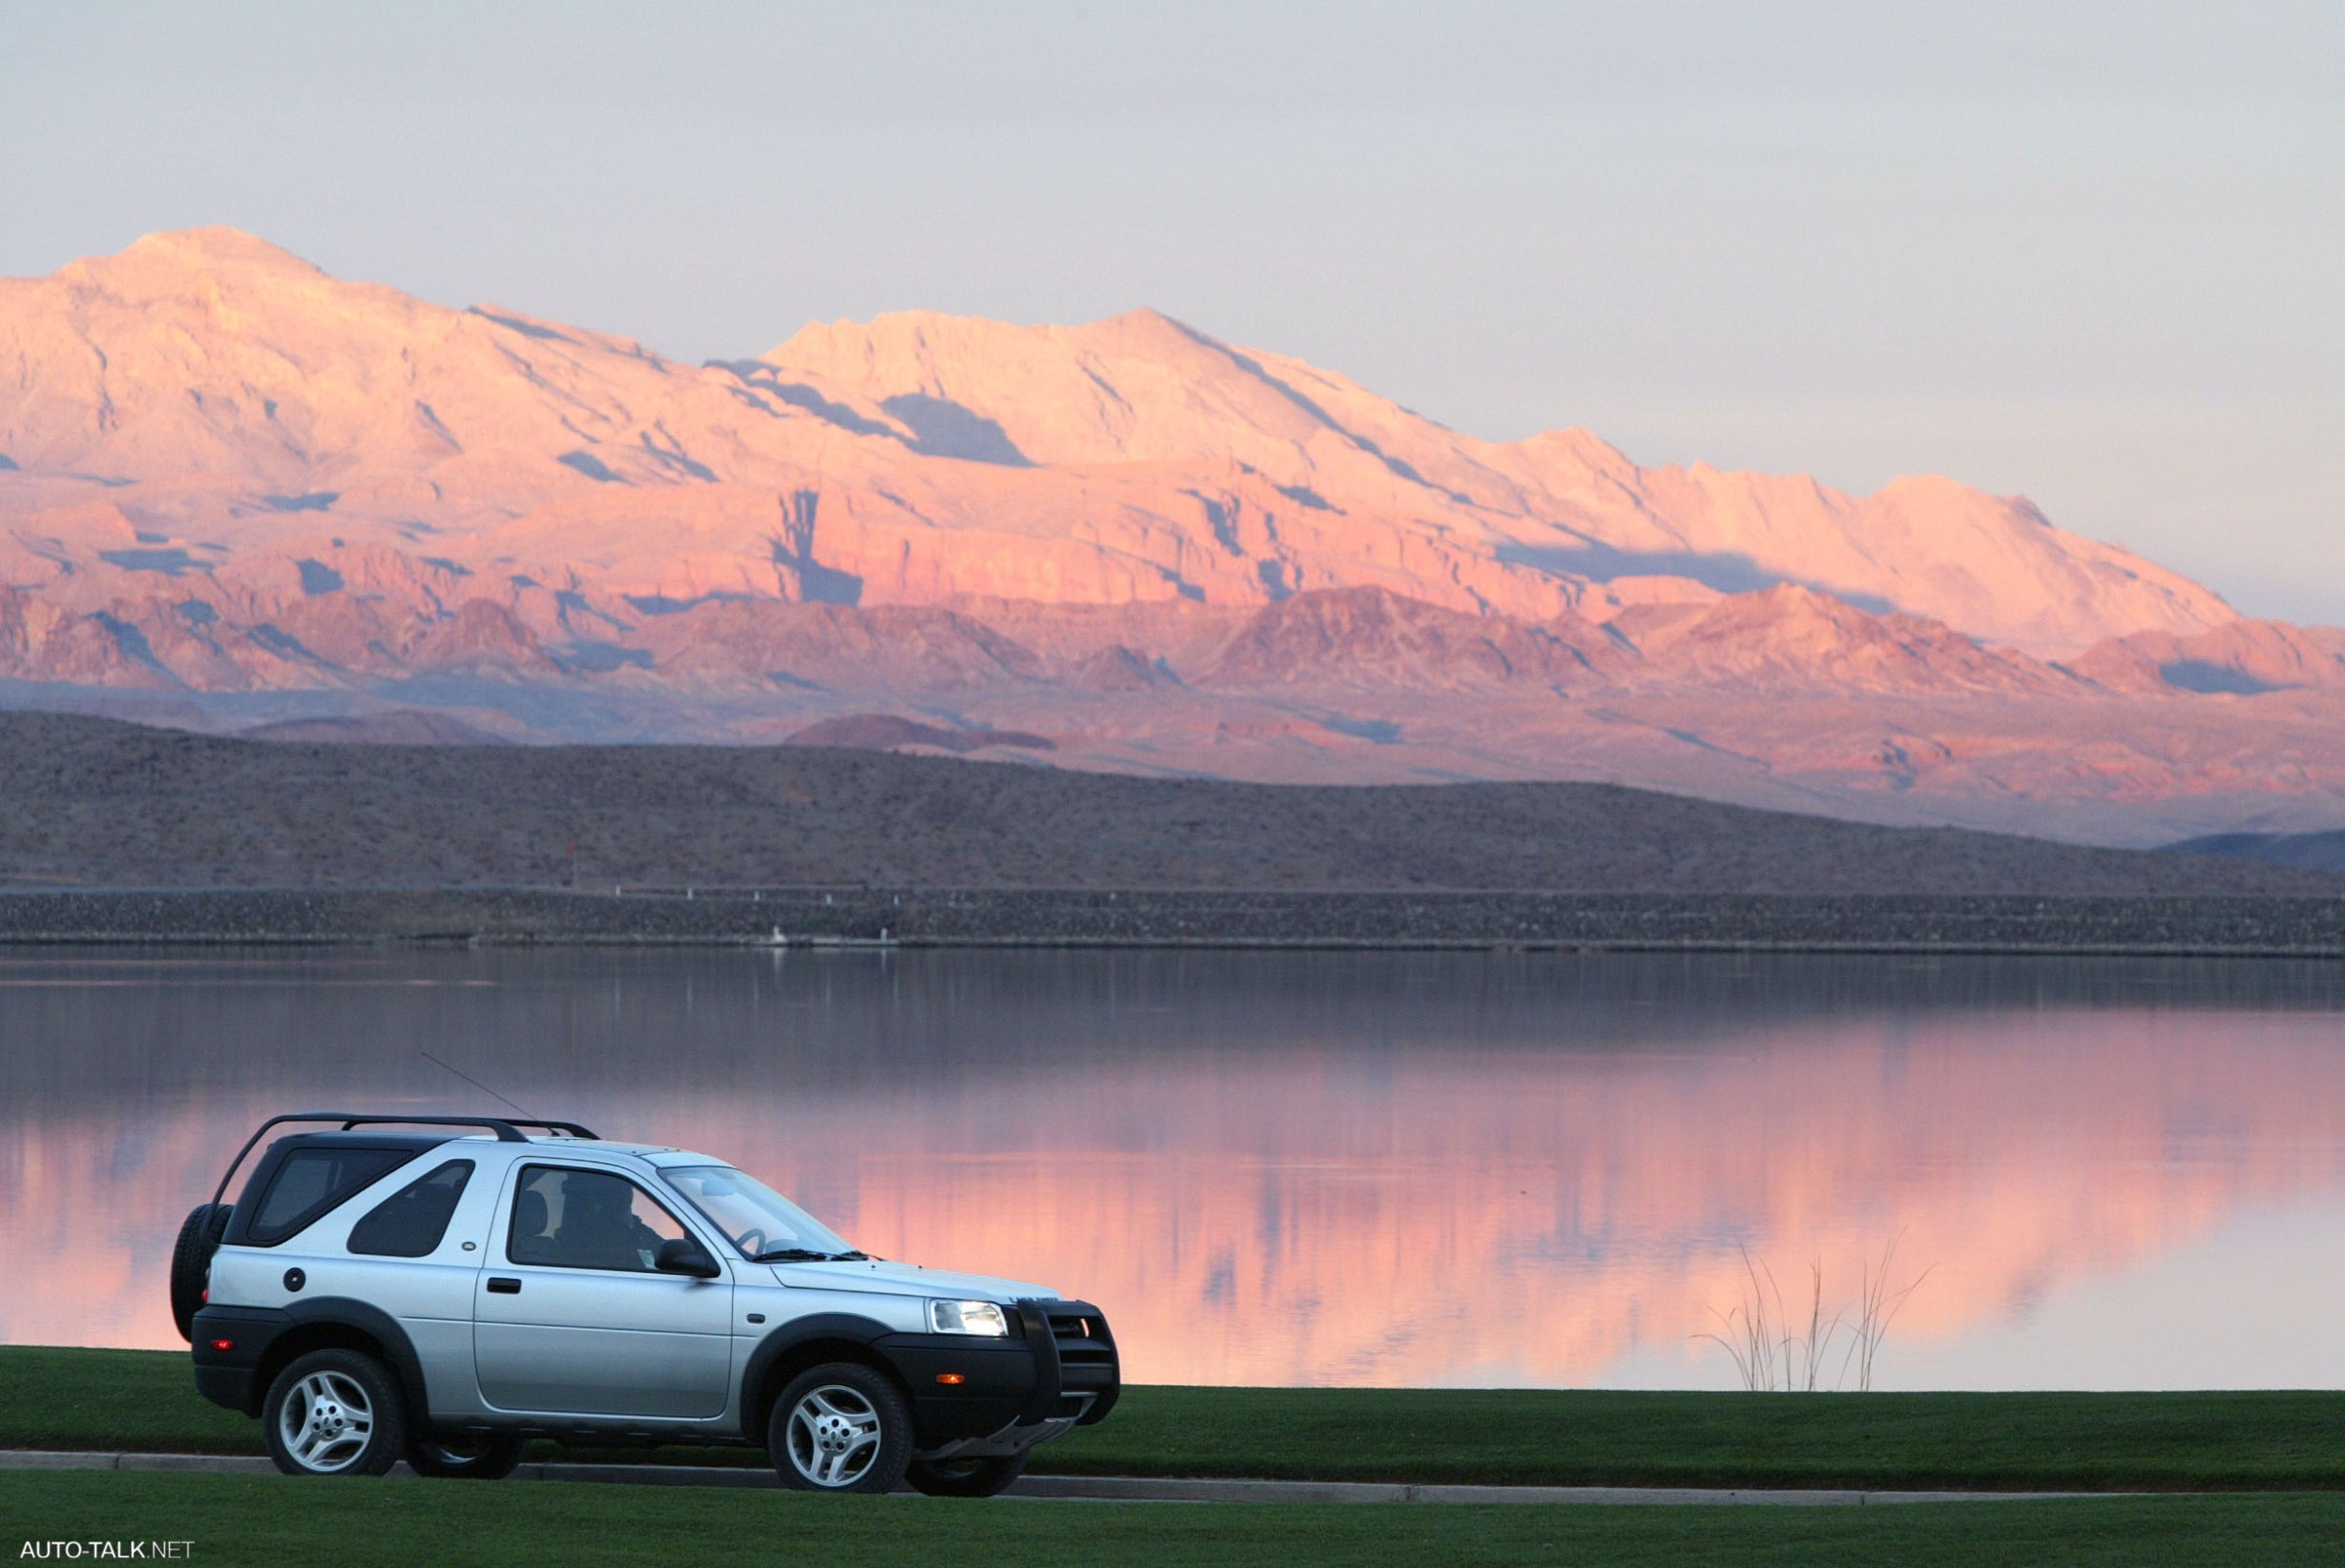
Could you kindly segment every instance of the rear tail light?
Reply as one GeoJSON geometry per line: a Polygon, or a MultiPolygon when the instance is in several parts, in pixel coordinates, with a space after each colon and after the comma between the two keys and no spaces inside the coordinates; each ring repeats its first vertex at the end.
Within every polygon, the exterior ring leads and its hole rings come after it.
{"type": "Polygon", "coordinates": [[[234,1347],[234,1340],[227,1338],[215,1338],[209,1341],[210,1346],[213,1350],[223,1352],[233,1351],[234,1347]]]}

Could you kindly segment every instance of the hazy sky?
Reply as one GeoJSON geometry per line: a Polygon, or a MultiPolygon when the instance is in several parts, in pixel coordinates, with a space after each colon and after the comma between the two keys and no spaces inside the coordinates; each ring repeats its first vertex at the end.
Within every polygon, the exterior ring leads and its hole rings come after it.
{"type": "Polygon", "coordinates": [[[2345,4],[1581,5],[481,5],[23,4],[0,10],[0,274],[33,275],[153,230],[222,222],[257,232],[331,270],[456,304],[490,300],[632,336],[687,360],[759,353],[809,320],[918,306],[1023,320],[1082,320],[1148,303],[1222,337],[1303,356],[1456,427],[1494,438],[1585,424],[1639,458],[1810,471],[1852,489],[1922,470],[2034,498],[2063,526],[2128,544],[2208,581],[2249,612],[2345,623],[2345,4]]]}

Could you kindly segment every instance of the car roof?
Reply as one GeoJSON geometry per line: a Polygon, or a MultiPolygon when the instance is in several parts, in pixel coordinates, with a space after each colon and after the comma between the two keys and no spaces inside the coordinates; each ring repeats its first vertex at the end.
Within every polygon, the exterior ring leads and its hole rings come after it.
{"type": "Polygon", "coordinates": [[[370,1149],[399,1148],[419,1151],[437,1147],[454,1140],[448,1134],[408,1131],[329,1130],[293,1133],[274,1141],[272,1148],[281,1146],[290,1148],[344,1147],[370,1149]]]}
{"type": "Polygon", "coordinates": [[[527,1140],[530,1145],[542,1149],[616,1153],[643,1158],[673,1152],[668,1146],[597,1139],[593,1140],[565,1137],[534,1136],[527,1140]]]}
{"type": "Polygon", "coordinates": [[[402,1148],[421,1151],[445,1145],[461,1144],[538,1155],[553,1153],[609,1154],[637,1158],[655,1165],[724,1165],[730,1162],[666,1145],[536,1134],[517,1143],[484,1132],[465,1133],[437,1131],[338,1129],[291,1133],[276,1142],[290,1147],[402,1148]]]}

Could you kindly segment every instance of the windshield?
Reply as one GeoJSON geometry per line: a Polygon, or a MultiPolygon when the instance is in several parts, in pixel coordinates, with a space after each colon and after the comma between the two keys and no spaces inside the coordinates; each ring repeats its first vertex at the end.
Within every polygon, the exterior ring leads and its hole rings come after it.
{"type": "Polygon", "coordinates": [[[728,1237],[744,1257],[753,1261],[779,1253],[793,1256],[864,1256],[843,1240],[786,1198],[742,1171],[722,1165],[662,1168],[661,1177],[728,1237]]]}

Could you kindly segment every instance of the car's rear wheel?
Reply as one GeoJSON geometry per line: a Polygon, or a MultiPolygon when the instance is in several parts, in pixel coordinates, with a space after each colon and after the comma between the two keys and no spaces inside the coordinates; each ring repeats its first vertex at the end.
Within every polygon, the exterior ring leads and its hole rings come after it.
{"type": "Polygon", "coordinates": [[[232,1206],[208,1204],[197,1206],[183,1222],[173,1249],[169,1279],[170,1302],[174,1322],[183,1338],[192,1340],[192,1317],[203,1305],[209,1265],[233,1211],[232,1206]]]}
{"type": "Polygon", "coordinates": [[[327,1348],[295,1358],[275,1379],[263,1403],[262,1425],[272,1459],[283,1473],[300,1476],[381,1475],[388,1471],[405,1451],[405,1422],[403,1396],[390,1371],[369,1355],[350,1350],[327,1348]]]}
{"type": "Polygon", "coordinates": [[[784,1485],[794,1489],[837,1493],[885,1493],[903,1479],[911,1455],[914,1422],[908,1399],[889,1377],[859,1363],[833,1363],[813,1367],[790,1381],[775,1405],[768,1430],[769,1455],[784,1485]]]}
{"type": "Polygon", "coordinates": [[[1007,1489],[1025,1470],[1030,1453],[1024,1451],[1015,1455],[932,1461],[914,1459],[907,1467],[906,1478],[915,1489],[931,1497],[976,1498],[993,1497],[1007,1489]]]}
{"type": "Polygon", "coordinates": [[[491,1480],[505,1478],[520,1463],[529,1443],[526,1437],[495,1437],[462,1440],[417,1437],[409,1440],[405,1457],[409,1467],[419,1475],[436,1478],[491,1480]]]}

